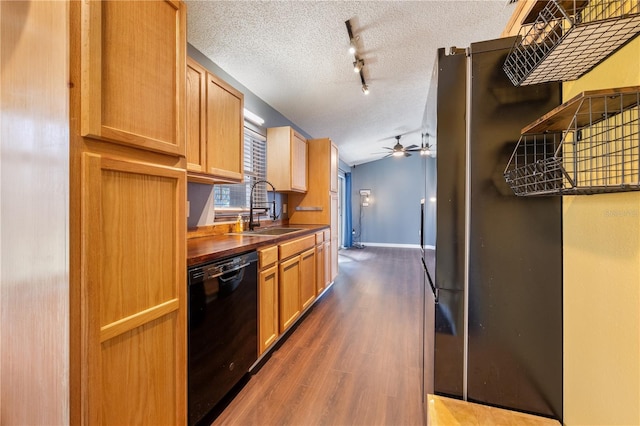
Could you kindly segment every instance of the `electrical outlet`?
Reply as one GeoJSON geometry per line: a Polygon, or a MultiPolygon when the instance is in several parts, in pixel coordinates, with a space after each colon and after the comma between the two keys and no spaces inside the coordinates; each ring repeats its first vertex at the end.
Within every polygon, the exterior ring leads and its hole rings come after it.
{"type": "Polygon", "coordinates": [[[287,205],[285,202],[282,206],[282,213],[285,214],[287,213],[287,205]]]}
{"type": "Polygon", "coordinates": [[[191,202],[187,201],[186,212],[187,219],[189,217],[190,211],[190,203],[191,202]]]}

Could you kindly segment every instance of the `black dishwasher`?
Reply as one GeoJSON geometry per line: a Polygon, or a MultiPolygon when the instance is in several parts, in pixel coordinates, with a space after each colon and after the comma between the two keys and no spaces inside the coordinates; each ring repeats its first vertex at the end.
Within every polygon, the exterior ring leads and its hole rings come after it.
{"type": "Polygon", "coordinates": [[[244,254],[190,267],[188,271],[189,298],[188,302],[188,413],[190,425],[198,424],[212,409],[242,378],[257,359],[257,253],[253,251],[244,254]]]}

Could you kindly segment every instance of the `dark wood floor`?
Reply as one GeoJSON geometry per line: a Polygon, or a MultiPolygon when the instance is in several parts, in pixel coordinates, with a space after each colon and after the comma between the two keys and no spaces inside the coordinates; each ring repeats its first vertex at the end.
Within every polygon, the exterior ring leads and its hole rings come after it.
{"type": "Polygon", "coordinates": [[[421,395],[422,354],[421,350],[422,276],[418,249],[367,247],[363,249],[342,250],[340,256],[340,273],[334,284],[316,304],[304,320],[267,362],[252,378],[216,420],[213,425],[417,425],[424,423],[421,395]]]}

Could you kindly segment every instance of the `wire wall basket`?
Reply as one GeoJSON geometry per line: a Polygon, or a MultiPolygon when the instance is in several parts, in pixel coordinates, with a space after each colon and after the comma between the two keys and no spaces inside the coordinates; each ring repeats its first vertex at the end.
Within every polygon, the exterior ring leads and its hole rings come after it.
{"type": "Polygon", "coordinates": [[[546,82],[575,80],[590,70],[611,54],[640,33],[640,0],[571,0],[565,1],[551,0],[543,2],[538,1],[530,14],[525,18],[518,37],[503,65],[504,71],[515,86],[546,82]]]}
{"type": "Polygon", "coordinates": [[[504,172],[505,180],[517,196],[552,195],[576,195],[640,190],[640,86],[585,92],[553,110],[525,128],[504,172]]]}

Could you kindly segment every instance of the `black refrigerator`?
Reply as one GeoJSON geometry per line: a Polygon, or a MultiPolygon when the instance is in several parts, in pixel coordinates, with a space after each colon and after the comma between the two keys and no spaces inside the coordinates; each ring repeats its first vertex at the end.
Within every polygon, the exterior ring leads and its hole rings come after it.
{"type": "Polygon", "coordinates": [[[561,103],[561,87],[559,83],[514,87],[501,69],[515,38],[505,38],[471,44],[467,49],[439,49],[433,73],[424,126],[437,140],[437,191],[435,267],[425,279],[425,291],[434,290],[426,297],[425,324],[435,324],[425,330],[425,391],[475,402],[531,413],[562,420],[562,206],[560,197],[523,198],[515,196],[504,180],[503,172],[524,127],[561,103]]]}

